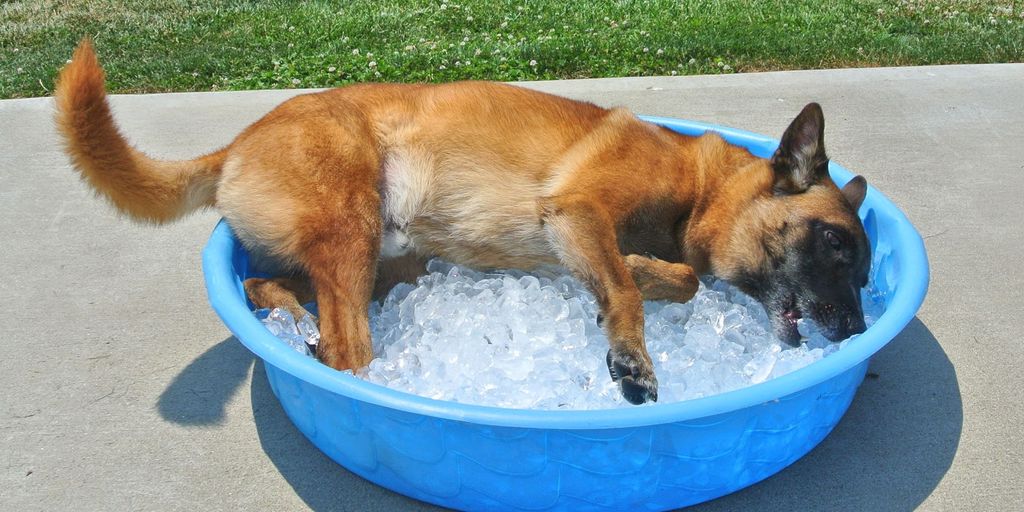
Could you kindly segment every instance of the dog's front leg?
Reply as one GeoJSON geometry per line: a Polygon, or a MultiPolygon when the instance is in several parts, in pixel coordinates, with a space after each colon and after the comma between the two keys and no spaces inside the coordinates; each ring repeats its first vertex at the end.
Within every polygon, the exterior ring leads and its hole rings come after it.
{"type": "Polygon", "coordinates": [[[543,198],[540,202],[540,213],[550,242],[562,261],[591,291],[597,298],[610,344],[607,361],[611,377],[618,382],[624,398],[634,404],[657,400],[657,383],[652,362],[644,342],[644,324],[642,296],[632,278],[618,247],[612,217],[601,205],[589,196],[578,194],[567,194],[543,198]]]}
{"type": "Polygon", "coordinates": [[[699,278],[692,267],[683,263],[672,263],[658,259],[634,254],[625,256],[625,263],[635,283],[641,292],[644,300],[668,300],[673,302],[684,303],[693,298],[699,288],[699,278]]]}

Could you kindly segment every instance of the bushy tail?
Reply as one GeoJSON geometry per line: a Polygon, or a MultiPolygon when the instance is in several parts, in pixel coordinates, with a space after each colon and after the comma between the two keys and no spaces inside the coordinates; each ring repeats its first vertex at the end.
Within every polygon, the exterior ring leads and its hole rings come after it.
{"type": "Polygon", "coordinates": [[[72,60],[60,73],[55,91],[57,126],[64,139],[66,151],[84,180],[120,210],[136,220],[161,224],[175,220],[201,207],[214,205],[214,196],[224,157],[223,150],[189,161],[161,161],[150,158],[130,145],[119,131],[112,117],[104,86],[104,75],[90,40],[85,38],[75,50],[72,60]]]}

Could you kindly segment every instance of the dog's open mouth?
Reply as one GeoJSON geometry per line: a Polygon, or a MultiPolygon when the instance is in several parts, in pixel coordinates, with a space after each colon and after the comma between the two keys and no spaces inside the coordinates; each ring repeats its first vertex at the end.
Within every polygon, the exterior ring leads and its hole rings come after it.
{"type": "Polygon", "coordinates": [[[786,309],[782,314],[783,318],[791,325],[795,328],[799,319],[802,318],[801,314],[798,309],[792,308],[794,309],[786,309]]]}
{"type": "Polygon", "coordinates": [[[795,297],[789,300],[779,311],[779,320],[775,322],[777,331],[776,335],[783,341],[792,345],[798,345],[801,338],[798,328],[798,322],[802,317],[802,313],[797,305],[795,297]]]}

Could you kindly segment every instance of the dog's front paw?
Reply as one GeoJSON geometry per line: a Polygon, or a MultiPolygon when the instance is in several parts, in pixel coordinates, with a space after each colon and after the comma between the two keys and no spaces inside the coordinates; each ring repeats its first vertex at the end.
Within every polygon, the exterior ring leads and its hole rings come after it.
{"type": "Polygon", "coordinates": [[[618,352],[613,349],[608,351],[606,360],[612,380],[619,384],[621,394],[629,402],[636,405],[650,401],[656,403],[658,396],[657,390],[658,384],[651,363],[644,358],[625,352],[618,352]]]}

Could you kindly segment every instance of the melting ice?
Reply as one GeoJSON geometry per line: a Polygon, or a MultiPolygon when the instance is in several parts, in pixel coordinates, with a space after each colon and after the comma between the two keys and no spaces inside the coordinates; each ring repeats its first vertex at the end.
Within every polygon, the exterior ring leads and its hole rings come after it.
{"type": "MultiPolygon", "coordinates": [[[[435,399],[511,408],[534,409],[596,409],[632,406],[622,399],[604,363],[609,341],[596,323],[598,308],[593,296],[574,278],[553,270],[531,274],[513,271],[483,273],[433,259],[416,285],[400,284],[382,302],[372,304],[370,318],[375,359],[356,375],[379,385],[435,399]]],[[[834,344],[823,337],[811,322],[800,320],[798,326],[806,341],[795,349],[774,339],[764,307],[723,280],[703,280],[696,296],[686,304],[655,301],[645,303],[645,337],[659,382],[659,404],[709,396],[754,384],[791,372],[842,349],[850,340],[834,344]]],[[[283,310],[256,312],[270,331],[299,352],[310,356],[319,337],[311,317],[296,320],[283,310]]],[[[863,301],[868,326],[881,314],[881,300],[866,291],[863,301]]]]}

